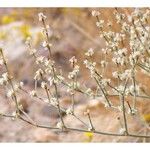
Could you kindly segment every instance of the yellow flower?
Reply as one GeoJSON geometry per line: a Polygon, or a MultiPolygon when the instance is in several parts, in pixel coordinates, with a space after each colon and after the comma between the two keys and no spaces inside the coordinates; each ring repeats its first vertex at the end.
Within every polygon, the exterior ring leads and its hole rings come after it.
{"type": "Polygon", "coordinates": [[[150,114],[144,114],[143,117],[144,121],[148,123],[150,123],[150,114]]]}
{"type": "Polygon", "coordinates": [[[16,20],[11,16],[6,15],[2,17],[1,22],[3,24],[8,24],[14,22],[16,20]]]}
{"type": "Polygon", "coordinates": [[[20,28],[21,33],[24,38],[25,40],[26,38],[31,36],[30,30],[30,26],[28,25],[22,25],[20,28]]]}
{"type": "Polygon", "coordinates": [[[35,46],[39,46],[37,45],[42,42],[42,33],[41,32],[37,32],[35,37],[32,42],[33,42],[34,47],[35,46]]]}
{"type": "Polygon", "coordinates": [[[0,40],[3,40],[7,38],[7,33],[4,31],[0,31],[0,40]]]}
{"type": "Polygon", "coordinates": [[[94,134],[91,132],[85,132],[84,135],[87,139],[86,138],[85,142],[92,142],[94,134]]]}

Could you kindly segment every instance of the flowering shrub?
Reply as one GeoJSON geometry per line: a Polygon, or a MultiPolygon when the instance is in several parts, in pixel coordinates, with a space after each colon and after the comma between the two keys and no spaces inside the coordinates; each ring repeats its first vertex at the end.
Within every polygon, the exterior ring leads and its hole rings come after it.
{"type": "MultiPolygon", "coordinates": [[[[145,10],[136,9],[129,15],[125,15],[115,8],[114,14],[117,23],[120,27],[118,32],[113,31],[113,25],[111,21],[106,22],[100,19],[101,13],[95,10],[91,13],[96,19],[96,25],[100,33],[100,37],[105,40],[105,47],[101,51],[102,58],[100,63],[94,61],[93,57],[95,54],[95,50],[91,47],[85,54],[85,59],[83,63],[89,72],[91,79],[95,82],[96,90],[87,87],[83,87],[78,80],[78,76],[80,75],[80,66],[78,65],[78,61],[74,55],[69,61],[72,71],[68,73],[68,77],[65,77],[60,69],[58,69],[53,58],[53,52],[51,49],[52,46],[49,33],[50,28],[46,22],[47,18],[43,13],[39,13],[39,21],[42,25],[42,34],[44,35],[43,48],[48,51],[48,58],[37,54],[38,50],[33,47],[31,37],[28,37],[26,43],[27,44],[29,53],[34,59],[38,69],[35,73],[34,78],[35,88],[31,91],[27,91],[24,87],[24,83],[22,82],[16,84],[14,77],[10,73],[7,60],[2,48],[0,48],[0,64],[5,68],[5,72],[1,76],[0,81],[0,85],[7,89],[7,97],[11,98],[15,105],[15,111],[11,114],[7,114],[0,112],[0,115],[4,117],[9,117],[13,119],[19,119],[32,125],[38,127],[66,131],[70,131],[72,130],[81,132],[85,132],[86,135],[90,137],[90,142],[94,132],[98,134],[114,136],[125,136],[146,138],[150,138],[150,135],[147,135],[135,133],[131,133],[128,128],[128,121],[127,116],[138,116],[139,110],[138,111],[137,101],[141,98],[144,100],[149,100],[150,96],[142,90],[142,82],[136,78],[140,74],[150,77],[150,28],[149,24],[150,12],[149,8],[145,10]],[[103,101],[100,102],[106,107],[104,108],[123,113],[118,118],[118,123],[120,123],[120,128],[117,133],[112,133],[100,131],[96,129],[92,120],[91,114],[88,108],[83,114],[88,117],[88,122],[84,121],[75,114],[75,96],[77,92],[91,98],[98,98],[102,97],[103,101]],[[44,102],[48,105],[54,106],[58,111],[60,119],[56,125],[57,126],[41,125],[35,122],[24,110],[23,106],[19,104],[18,93],[20,90],[30,95],[31,99],[38,99],[44,102]],[[69,108],[63,108],[60,103],[59,96],[59,89],[61,85],[67,87],[66,91],[71,97],[72,103],[69,108]],[[85,128],[76,128],[67,126],[64,120],[63,112],[66,116],[71,115],[85,126],[85,128]],[[39,81],[41,88],[45,92],[46,98],[40,97],[36,87],[39,81]],[[115,97],[118,102],[117,104],[112,101],[110,97],[115,97]],[[108,75],[108,71],[112,73],[108,75]],[[54,87],[54,91],[50,89],[54,87]]],[[[148,125],[150,121],[149,115],[145,115],[145,129],[150,130],[148,125]]]]}

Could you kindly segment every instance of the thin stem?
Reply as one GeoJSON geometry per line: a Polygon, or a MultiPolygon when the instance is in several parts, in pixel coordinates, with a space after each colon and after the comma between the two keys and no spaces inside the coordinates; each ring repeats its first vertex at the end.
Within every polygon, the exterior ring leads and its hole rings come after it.
{"type": "MultiPolygon", "coordinates": [[[[113,133],[103,132],[95,130],[93,131],[92,131],[94,133],[103,135],[114,136],[122,136],[127,137],[125,136],[129,137],[133,137],[146,138],[150,138],[150,136],[148,135],[145,136],[145,135],[128,134],[128,135],[113,133]]],[[[45,128],[55,130],[59,130],[59,128],[55,127],[48,126],[44,125],[40,125],[36,123],[35,124],[27,120],[21,116],[20,116],[17,118],[33,126],[41,128],[45,128]]],[[[86,132],[91,132],[91,131],[85,130],[87,129],[82,129],[74,128],[66,127],[66,129],[71,131],[86,132]]],[[[4,114],[0,113],[0,116],[8,117],[10,118],[14,118],[14,116],[6,114],[4,114]]]]}
{"type": "Polygon", "coordinates": [[[105,93],[98,80],[96,80],[98,79],[94,77],[95,80],[102,92],[105,98],[106,102],[107,102],[109,107],[111,107],[111,104],[107,97],[105,93]]]}
{"type": "MultiPolygon", "coordinates": [[[[5,67],[8,74],[8,81],[13,91],[14,95],[13,96],[14,98],[17,111],[19,114],[19,105],[17,100],[17,96],[15,90],[12,80],[12,78],[9,71],[6,60],[3,53],[3,51],[0,47],[0,51],[2,58],[4,62],[5,67]]],[[[12,99],[13,99],[13,98],[12,97],[12,99]]]]}

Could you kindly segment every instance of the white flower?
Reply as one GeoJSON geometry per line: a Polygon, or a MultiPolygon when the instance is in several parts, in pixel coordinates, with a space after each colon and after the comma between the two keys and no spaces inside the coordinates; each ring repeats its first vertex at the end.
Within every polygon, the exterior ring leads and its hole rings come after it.
{"type": "Polygon", "coordinates": [[[101,49],[104,54],[109,54],[107,53],[111,52],[111,49],[105,48],[106,49],[103,48],[101,49]]]}
{"type": "Polygon", "coordinates": [[[19,87],[19,85],[18,84],[14,84],[14,90],[17,91],[18,91],[19,87]]]}
{"type": "Polygon", "coordinates": [[[48,44],[45,40],[42,45],[44,48],[48,46],[48,44]]]}
{"type": "Polygon", "coordinates": [[[53,96],[50,100],[51,105],[56,106],[54,107],[58,107],[58,102],[56,98],[54,97],[53,96]]]}
{"type": "Polygon", "coordinates": [[[63,126],[62,122],[58,122],[56,126],[57,128],[62,129],[63,129],[64,126],[63,126]]]}
{"type": "Polygon", "coordinates": [[[103,68],[107,66],[106,65],[109,63],[104,60],[103,60],[99,63],[101,63],[101,65],[103,68]]]}
{"type": "Polygon", "coordinates": [[[130,14],[128,17],[128,21],[131,22],[132,22],[133,18],[130,14]]]}
{"type": "Polygon", "coordinates": [[[29,49],[29,54],[32,55],[36,53],[38,51],[35,49],[29,49]]]}
{"type": "Polygon", "coordinates": [[[129,24],[128,24],[125,22],[123,22],[122,25],[122,30],[126,32],[129,32],[130,31],[130,27],[129,24]]]}
{"type": "Polygon", "coordinates": [[[8,73],[6,72],[7,73],[3,73],[2,76],[4,80],[4,81],[8,81],[9,79],[8,73]]]}
{"type": "Polygon", "coordinates": [[[84,54],[87,56],[92,56],[94,53],[93,49],[91,48],[84,54]]]}
{"type": "Polygon", "coordinates": [[[47,48],[52,46],[52,44],[51,43],[47,43],[45,40],[42,45],[46,50],[47,48]]]}
{"type": "Polygon", "coordinates": [[[0,59],[0,65],[3,65],[4,63],[3,59],[0,59]]]}
{"type": "Polygon", "coordinates": [[[106,108],[110,107],[108,103],[106,101],[104,104],[105,109],[106,108]]]}
{"type": "Polygon", "coordinates": [[[43,63],[44,61],[44,57],[42,56],[36,58],[36,63],[39,64],[43,63]]]}
{"type": "Polygon", "coordinates": [[[112,26],[112,22],[109,21],[107,24],[108,27],[111,27],[112,26]]]}
{"type": "Polygon", "coordinates": [[[96,26],[100,28],[103,28],[104,24],[104,20],[99,20],[99,22],[96,22],[96,26]]]}
{"type": "Polygon", "coordinates": [[[91,77],[94,77],[95,75],[95,70],[96,62],[91,62],[87,60],[84,60],[84,64],[86,65],[86,69],[87,67],[90,71],[91,77]]]}
{"type": "Polygon", "coordinates": [[[120,85],[117,87],[118,91],[120,91],[122,94],[124,92],[124,88],[125,90],[125,95],[128,95],[129,93],[129,89],[127,87],[126,90],[124,86],[125,85],[120,85]]]}
{"type": "Polygon", "coordinates": [[[39,13],[38,15],[39,17],[39,21],[45,20],[47,18],[43,13],[39,13]]]}
{"type": "Polygon", "coordinates": [[[43,75],[43,73],[44,73],[42,69],[38,69],[35,74],[34,79],[34,80],[38,80],[42,77],[40,76],[43,75]]]}
{"type": "Polygon", "coordinates": [[[17,118],[19,114],[15,111],[12,113],[13,118],[11,119],[13,120],[17,119],[17,118]]]}
{"type": "Polygon", "coordinates": [[[75,56],[74,56],[68,61],[72,64],[77,63],[77,60],[75,56]]]}
{"type": "Polygon", "coordinates": [[[92,131],[93,130],[93,126],[92,128],[91,123],[88,128],[88,131],[92,131]]]}
{"type": "Polygon", "coordinates": [[[53,77],[49,77],[48,80],[50,84],[51,87],[54,83],[54,78],[53,77]]]}
{"type": "Polygon", "coordinates": [[[118,78],[119,77],[119,73],[116,71],[114,72],[112,72],[112,76],[115,78],[118,78]]]}
{"type": "Polygon", "coordinates": [[[49,99],[44,99],[42,100],[46,103],[49,103],[49,99]]]}
{"type": "Polygon", "coordinates": [[[37,95],[36,91],[34,90],[33,90],[29,93],[31,97],[36,97],[37,95]]]}
{"type": "Polygon", "coordinates": [[[117,20],[117,23],[120,23],[125,17],[125,15],[120,13],[116,13],[115,16],[117,20]]]}
{"type": "Polygon", "coordinates": [[[47,87],[47,83],[46,82],[42,82],[41,84],[41,88],[46,89],[47,87]]]}
{"type": "Polygon", "coordinates": [[[135,93],[138,94],[139,94],[140,90],[140,88],[137,84],[134,88],[134,85],[130,85],[129,90],[130,93],[134,95],[135,93]]]}
{"type": "Polygon", "coordinates": [[[125,128],[120,128],[119,133],[121,134],[125,134],[126,132],[125,128]]]}
{"type": "Polygon", "coordinates": [[[92,97],[94,94],[92,90],[90,89],[92,88],[88,88],[85,92],[85,94],[87,94],[92,97]]]}
{"type": "Polygon", "coordinates": [[[101,82],[102,85],[105,86],[106,86],[111,83],[111,80],[109,79],[102,79],[101,82]]]}
{"type": "Polygon", "coordinates": [[[119,56],[126,55],[127,53],[127,49],[125,48],[121,49],[119,49],[118,52],[119,56]]]}
{"type": "Polygon", "coordinates": [[[73,71],[69,73],[68,78],[71,79],[75,78],[77,75],[79,71],[79,67],[80,66],[76,65],[73,70],[73,71]]]}
{"type": "Polygon", "coordinates": [[[128,114],[135,115],[137,113],[137,109],[132,108],[128,110],[128,114]]]}
{"type": "Polygon", "coordinates": [[[9,98],[14,96],[15,92],[13,90],[9,90],[7,94],[7,98],[8,96],[9,98]]]}
{"type": "MultiPolygon", "coordinates": [[[[48,28],[50,28],[49,25],[46,25],[46,27],[43,27],[41,31],[41,33],[45,36],[49,35],[47,36],[51,37],[53,35],[52,31],[48,28]]],[[[47,44],[50,46],[51,45],[52,47],[52,44],[47,44]]]]}
{"type": "Polygon", "coordinates": [[[22,88],[24,85],[24,83],[22,82],[19,83],[19,88],[22,88]]]}
{"type": "Polygon", "coordinates": [[[61,83],[65,78],[63,76],[59,75],[57,75],[57,77],[61,83]]]}
{"type": "Polygon", "coordinates": [[[66,114],[68,115],[72,115],[73,113],[73,109],[74,108],[70,107],[66,110],[66,114]]]}
{"type": "Polygon", "coordinates": [[[3,79],[5,78],[0,78],[0,85],[6,85],[8,82],[3,79]]]}
{"type": "MultiPolygon", "coordinates": [[[[44,60],[44,65],[47,67],[51,65],[51,61],[47,59],[44,60]]],[[[50,68],[45,68],[48,69],[50,68]]],[[[45,70],[45,72],[46,72],[46,71],[45,70]]]]}
{"type": "Polygon", "coordinates": [[[50,29],[50,26],[48,25],[46,25],[46,29],[50,29]]]}
{"type": "Polygon", "coordinates": [[[95,17],[100,15],[100,12],[95,10],[92,11],[92,16],[94,16],[95,17]]]}
{"type": "Polygon", "coordinates": [[[94,70],[96,65],[96,62],[91,62],[87,60],[83,60],[85,61],[83,62],[86,66],[86,68],[88,68],[90,70],[94,70]]]}
{"type": "Polygon", "coordinates": [[[120,112],[124,111],[123,110],[123,109],[122,105],[121,105],[117,107],[120,112]]]}

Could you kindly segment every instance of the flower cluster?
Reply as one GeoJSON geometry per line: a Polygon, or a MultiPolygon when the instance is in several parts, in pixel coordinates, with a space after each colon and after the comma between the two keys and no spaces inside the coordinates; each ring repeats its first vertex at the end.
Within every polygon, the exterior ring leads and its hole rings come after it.
{"type": "MultiPolygon", "coordinates": [[[[122,112],[122,117],[118,119],[121,127],[119,131],[119,136],[133,136],[128,130],[128,119],[127,115],[138,115],[138,106],[137,104],[138,98],[150,98],[147,92],[141,90],[142,84],[142,80],[140,81],[138,77],[139,74],[150,76],[150,35],[149,37],[150,29],[149,23],[148,21],[150,17],[150,13],[149,9],[145,10],[135,9],[130,15],[126,15],[120,12],[118,8],[115,8],[113,14],[119,27],[117,31],[113,30],[113,25],[111,21],[104,21],[101,17],[102,13],[96,10],[92,10],[92,14],[96,19],[96,25],[100,33],[100,37],[105,39],[105,47],[98,51],[97,48],[89,48],[85,54],[83,63],[89,72],[91,81],[85,81],[83,85],[80,79],[80,73],[82,69],[76,57],[74,56],[69,60],[70,66],[70,72],[68,72],[67,76],[62,73],[62,70],[58,69],[57,64],[53,58],[53,53],[51,50],[50,34],[51,35],[50,27],[47,23],[47,17],[42,13],[38,13],[39,20],[42,24],[42,29],[43,37],[42,48],[48,52],[48,56],[38,55],[38,49],[33,47],[31,37],[27,38],[26,44],[28,45],[29,54],[33,56],[34,61],[37,68],[33,77],[35,86],[31,91],[25,90],[23,82],[17,82],[10,74],[8,65],[3,53],[2,49],[0,49],[0,63],[5,71],[0,78],[0,85],[5,87],[7,91],[7,97],[12,99],[15,104],[16,109],[12,114],[12,118],[20,119],[35,126],[39,127],[42,125],[39,125],[32,120],[29,115],[24,112],[23,108],[19,105],[18,98],[19,90],[30,95],[31,99],[36,98],[57,109],[59,116],[55,127],[41,126],[47,128],[75,130],[81,131],[80,130],[66,126],[65,119],[69,115],[78,120],[82,125],[86,126],[86,132],[101,133],[97,131],[95,126],[93,125],[92,110],[87,109],[84,113],[88,120],[88,122],[83,121],[80,117],[76,115],[76,94],[78,93],[86,96],[86,100],[98,98],[97,99],[101,98],[100,103],[102,103],[105,109],[115,110],[119,116],[122,112]],[[66,94],[70,96],[71,103],[64,108],[60,101],[61,96],[62,86],[65,90],[64,95],[66,94]],[[100,59],[95,59],[95,56],[99,56],[97,52],[101,55],[100,59]],[[112,97],[116,97],[113,102],[112,97]],[[130,96],[130,102],[127,100],[130,96]]],[[[103,134],[110,135],[118,135],[104,132],[103,134]]],[[[138,135],[133,135],[134,137],[138,137],[138,135]]]]}

